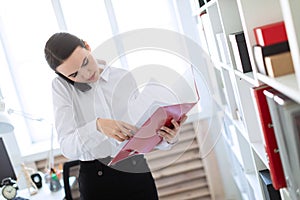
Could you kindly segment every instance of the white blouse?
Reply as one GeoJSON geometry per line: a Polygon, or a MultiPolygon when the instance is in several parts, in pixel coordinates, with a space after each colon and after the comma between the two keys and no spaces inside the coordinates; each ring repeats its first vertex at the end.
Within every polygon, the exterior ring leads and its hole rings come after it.
{"type": "MultiPolygon", "coordinates": [[[[54,111],[55,119],[55,125],[62,154],[70,159],[78,159],[83,161],[92,160],[109,156],[114,157],[117,152],[120,143],[114,139],[107,136],[97,130],[96,123],[97,118],[107,118],[121,120],[134,125],[137,120],[133,118],[139,115],[129,111],[135,106],[134,100],[137,99],[138,92],[135,81],[132,76],[128,71],[122,69],[110,67],[106,67],[102,72],[98,81],[88,85],[92,86],[90,90],[83,92],[77,89],[72,85],[60,77],[56,77],[52,82],[54,111]]],[[[172,146],[163,140],[157,147],[159,149],[168,149],[172,146]]],[[[135,112],[140,112],[135,107],[135,112]]]]}

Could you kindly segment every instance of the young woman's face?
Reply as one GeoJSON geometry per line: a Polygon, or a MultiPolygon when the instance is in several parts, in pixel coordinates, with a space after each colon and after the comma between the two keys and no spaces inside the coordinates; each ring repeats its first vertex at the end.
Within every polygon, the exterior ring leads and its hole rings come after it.
{"type": "Polygon", "coordinates": [[[100,69],[97,64],[90,51],[82,47],[78,46],[68,58],[60,65],[56,68],[57,71],[62,74],[66,77],[75,82],[88,83],[96,82],[99,78],[100,74],[100,69]]]}

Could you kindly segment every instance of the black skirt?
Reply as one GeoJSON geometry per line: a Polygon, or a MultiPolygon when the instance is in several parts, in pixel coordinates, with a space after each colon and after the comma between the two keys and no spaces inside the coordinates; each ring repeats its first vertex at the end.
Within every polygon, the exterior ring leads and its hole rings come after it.
{"type": "Polygon", "coordinates": [[[79,181],[80,199],[83,200],[152,200],[158,200],[157,192],[154,180],[146,162],[142,154],[141,155],[133,156],[123,161],[112,167],[108,167],[107,164],[110,160],[110,158],[108,158],[90,161],[80,161],[80,167],[79,181]]]}

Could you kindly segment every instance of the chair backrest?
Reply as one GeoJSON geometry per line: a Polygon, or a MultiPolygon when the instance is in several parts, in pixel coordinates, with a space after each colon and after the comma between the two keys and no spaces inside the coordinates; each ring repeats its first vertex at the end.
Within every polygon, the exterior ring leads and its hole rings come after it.
{"type": "Polygon", "coordinates": [[[65,199],[68,200],[75,200],[80,199],[80,195],[78,181],[79,172],[80,164],[79,166],[80,162],[79,160],[72,160],[74,161],[69,161],[64,163],[63,168],[63,176],[65,195],[65,199]]]}

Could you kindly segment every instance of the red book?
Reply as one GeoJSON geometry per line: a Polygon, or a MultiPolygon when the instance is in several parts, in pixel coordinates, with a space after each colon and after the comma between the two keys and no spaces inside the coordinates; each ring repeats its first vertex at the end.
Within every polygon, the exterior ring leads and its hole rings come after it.
{"type": "Polygon", "coordinates": [[[254,95],[257,107],[259,112],[259,120],[260,120],[263,133],[265,141],[265,148],[268,158],[269,165],[270,171],[273,187],[277,190],[286,187],[286,182],[281,161],[277,143],[275,135],[273,126],[272,125],[272,121],[268,106],[266,97],[263,92],[264,90],[269,89],[272,87],[265,85],[263,85],[258,87],[252,88],[252,91],[254,95]]]}
{"type": "Polygon", "coordinates": [[[284,22],[282,21],[280,22],[274,23],[254,28],[254,33],[256,41],[257,44],[261,46],[266,46],[278,43],[283,42],[288,40],[284,22]]]}

